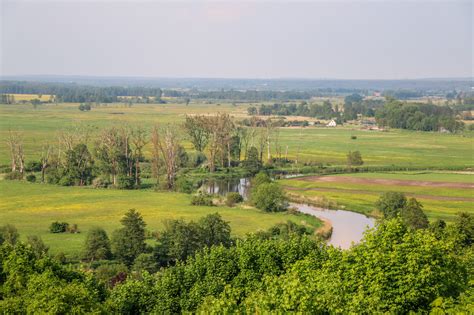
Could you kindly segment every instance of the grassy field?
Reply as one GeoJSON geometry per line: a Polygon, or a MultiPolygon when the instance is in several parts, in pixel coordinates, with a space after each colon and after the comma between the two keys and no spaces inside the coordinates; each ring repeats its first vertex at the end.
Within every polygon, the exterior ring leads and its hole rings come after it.
{"type": "MultiPolygon", "coordinates": [[[[472,136],[395,130],[387,132],[369,131],[350,126],[339,128],[280,128],[279,142],[283,153],[288,148],[288,156],[294,159],[299,149],[299,160],[341,165],[345,164],[347,151],[357,150],[361,152],[366,165],[384,166],[425,167],[474,167],[474,142],[472,136]],[[352,140],[350,136],[356,136],[357,140],[352,140]]],[[[107,126],[128,124],[148,127],[161,123],[178,123],[183,121],[186,114],[206,114],[218,112],[227,112],[239,119],[246,117],[247,107],[254,104],[240,104],[236,106],[224,102],[220,104],[193,103],[188,106],[170,103],[162,105],[150,104],[138,104],[128,108],[125,104],[111,104],[94,108],[89,112],[79,112],[77,104],[48,104],[39,106],[36,110],[30,105],[0,105],[0,137],[4,150],[0,150],[0,164],[7,164],[9,157],[4,143],[9,129],[22,131],[25,141],[26,159],[34,159],[38,157],[41,146],[46,142],[55,143],[58,131],[78,124],[91,126],[97,130],[107,126]]],[[[185,148],[191,148],[190,144],[185,141],[185,148]]]]}
{"type": "MultiPolygon", "coordinates": [[[[100,190],[51,186],[38,184],[0,181],[0,224],[11,223],[17,226],[23,237],[30,234],[40,235],[51,248],[52,252],[62,251],[68,254],[78,254],[87,231],[91,226],[102,226],[109,232],[118,227],[121,215],[130,208],[135,208],[142,213],[151,230],[161,229],[164,219],[175,218],[196,219],[206,214],[217,211],[230,222],[235,234],[239,235],[265,228],[288,219],[299,221],[301,218],[285,214],[269,214],[250,209],[219,207],[193,207],[189,205],[189,196],[175,193],[158,193],[148,190],[134,191],[100,190]],[[58,235],[48,233],[48,225],[57,220],[78,224],[83,233],[58,235]]],[[[372,166],[435,167],[439,168],[462,167],[474,167],[474,142],[471,134],[460,135],[394,130],[383,132],[362,130],[354,125],[335,128],[280,128],[279,141],[283,153],[288,148],[288,158],[294,158],[299,150],[299,160],[317,162],[334,165],[345,165],[347,151],[357,150],[361,152],[366,165],[372,166]]],[[[5,140],[10,129],[21,132],[25,142],[26,161],[30,161],[38,158],[44,143],[56,144],[58,132],[76,125],[88,125],[95,133],[107,126],[139,125],[147,128],[160,123],[183,123],[186,114],[210,114],[218,112],[226,112],[239,119],[247,117],[247,107],[256,104],[208,103],[175,104],[171,102],[167,104],[137,104],[130,107],[124,104],[111,104],[95,107],[89,112],[78,111],[78,104],[44,104],[35,109],[29,104],[0,105],[0,164],[9,164],[9,158],[5,140]]],[[[403,185],[383,185],[370,183],[332,182],[310,182],[298,179],[282,181],[293,193],[313,198],[326,198],[340,207],[364,213],[370,213],[380,193],[390,190],[402,191],[419,199],[424,205],[429,218],[442,218],[450,221],[458,211],[474,211],[471,188],[434,187],[403,185]]],[[[461,183],[472,182],[472,175],[437,172],[409,173],[377,173],[341,175],[355,178],[432,181],[461,183]]],[[[190,149],[191,143],[184,141],[185,148],[190,149]]]]}
{"type": "Polygon", "coordinates": [[[464,211],[474,213],[474,190],[472,186],[474,182],[474,175],[470,174],[434,172],[402,172],[400,173],[381,173],[347,174],[312,178],[304,177],[279,181],[290,193],[308,197],[317,201],[326,199],[339,208],[344,208],[368,214],[374,210],[376,201],[383,192],[392,191],[398,191],[417,198],[424,206],[424,210],[430,219],[440,218],[451,222],[457,212],[464,211]],[[354,182],[353,178],[362,180],[354,182]]]}
{"type": "Polygon", "coordinates": [[[87,232],[91,227],[98,226],[102,227],[109,233],[120,227],[119,220],[128,209],[135,208],[142,214],[150,231],[157,231],[163,228],[163,222],[168,219],[196,220],[205,215],[217,212],[226,220],[230,222],[233,234],[240,237],[247,233],[269,228],[275,224],[290,220],[299,224],[305,224],[318,228],[321,222],[316,218],[282,213],[268,213],[251,208],[233,207],[212,207],[190,206],[190,195],[165,192],[156,192],[149,190],[120,190],[67,187],[11,181],[0,181],[0,225],[9,223],[15,225],[24,239],[28,235],[39,235],[50,248],[51,253],[63,252],[68,255],[74,255],[80,253],[87,232]],[[78,224],[81,234],[53,234],[48,231],[50,224],[55,221],[67,222],[71,224],[78,224]]]}
{"type": "Polygon", "coordinates": [[[53,96],[54,95],[50,95],[44,94],[46,95],[28,94],[9,94],[9,95],[14,97],[15,102],[28,101],[30,101],[34,99],[38,99],[43,102],[47,102],[51,100],[53,96]]]}

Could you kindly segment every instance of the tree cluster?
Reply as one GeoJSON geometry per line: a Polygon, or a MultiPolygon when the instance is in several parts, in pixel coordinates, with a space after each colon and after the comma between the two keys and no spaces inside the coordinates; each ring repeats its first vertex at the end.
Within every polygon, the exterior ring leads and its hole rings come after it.
{"type": "Polygon", "coordinates": [[[381,126],[386,126],[394,128],[424,131],[438,131],[443,128],[451,132],[456,132],[461,130],[464,128],[464,124],[456,119],[456,113],[449,106],[438,106],[430,104],[407,103],[403,103],[399,101],[392,100],[383,107],[378,109],[375,116],[377,123],[381,126]]]}

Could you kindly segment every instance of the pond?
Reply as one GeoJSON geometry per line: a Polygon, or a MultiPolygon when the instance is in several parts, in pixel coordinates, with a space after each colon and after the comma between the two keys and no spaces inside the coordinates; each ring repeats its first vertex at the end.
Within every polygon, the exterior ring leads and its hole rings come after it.
{"type": "Polygon", "coordinates": [[[374,227],[375,223],[375,219],[366,216],[362,214],[344,210],[329,210],[302,204],[291,204],[291,206],[296,207],[300,212],[312,215],[322,219],[327,220],[332,224],[333,230],[331,237],[328,241],[328,244],[344,249],[348,249],[352,243],[357,243],[362,239],[364,230],[374,227]]]}
{"type": "Polygon", "coordinates": [[[215,194],[219,195],[224,196],[229,192],[238,192],[246,201],[249,194],[250,182],[250,178],[227,178],[225,179],[209,179],[204,181],[200,188],[200,190],[209,194],[215,194]]]}

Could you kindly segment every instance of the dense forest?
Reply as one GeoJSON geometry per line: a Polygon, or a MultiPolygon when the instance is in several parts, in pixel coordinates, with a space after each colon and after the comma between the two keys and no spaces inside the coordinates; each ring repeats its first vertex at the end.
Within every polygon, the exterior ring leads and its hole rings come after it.
{"type": "Polygon", "coordinates": [[[204,217],[198,222],[170,221],[159,235],[152,237],[156,245],[147,245],[146,224],[138,211],[129,210],[121,220],[122,227],[114,232],[110,241],[106,232],[99,228],[89,230],[84,247],[83,261],[79,264],[72,264],[59,254],[54,257],[48,255],[48,249],[39,237],[29,236],[26,242],[21,242],[15,228],[9,224],[0,228],[0,309],[2,313],[118,313],[122,314],[198,312],[205,313],[263,313],[267,312],[340,313],[407,313],[412,312],[443,314],[468,313],[474,306],[473,265],[474,216],[461,212],[454,224],[447,226],[442,220],[420,226],[409,224],[403,217],[406,206],[397,214],[396,199],[391,204],[386,197],[382,206],[387,216],[373,229],[368,231],[360,243],[347,251],[327,246],[293,224],[281,224],[267,231],[249,235],[243,239],[232,239],[229,225],[217,214],[204,217]]]}

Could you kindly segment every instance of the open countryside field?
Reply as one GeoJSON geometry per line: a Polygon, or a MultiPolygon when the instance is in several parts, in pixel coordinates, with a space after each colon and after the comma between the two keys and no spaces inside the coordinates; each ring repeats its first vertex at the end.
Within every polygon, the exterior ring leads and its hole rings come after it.
{"type": "MultiPolygon", "coordinates": [[[[464,167],[474,167],[473,151],[474,145],[472,134],[461,135],[395,130],[384,132],[362,130],[354,125],[334,128],[317,127],[297,128],[280,128],[279,137],[279,145],[283,154],[288,146],[288,158],[295,158],[299,150],[299,161],[345,165],[347,152],[351,150],[360,150],[366,165],[373,166],[433,167],[437,168],[464,167]],[[352,140],[350,136],[356,136],[357,140],[352,140]]],[[[188,106],[172,103],[160,105],[152,104],[137,104],[129,108],[124,104],[111,104],[94,108],[89,112],[81,112],[77,109],[78,104],[48,104],[39,106],[36,110],[30,105],[0,105],[0,141],[4,143],[9,129],[21,131],[25,140],[26,159],[37,159],[41,146],[47,143],[55,143],[59,131],[78,125],[89,125],[94,132],[108,126],[129,124],[147,127],[162,123],[178,123],[183,122],[186,114],[212,114],[218,112],[226,112],[238,119],[248,118],[246,109],[252,104],[239,103],[236,107],[230,103],[208,104],[202,103],[192,103],[188,106]]],[[[9,158],[7,150],[0,150],[0,164],[7,164],[9,158]]],[[[191,149],[190,143],[184,141],[185,149],[191,149]]]]}
{"type": "Polygon", "coordinates": [[[8,94],[9,96],[13,96],[15,101],[15,102],[30,101],[36,99],[37,99],[43,102],[48,102],[52,100],[53,96],[54,95],[40,94],[8,94]]]}
{"type": "Polygon", "coordinates": [[[2,225],[9,223],[14,224],[24,239],[29,235],[39,235],[49,247],[52,254],[62,252],[69,256],[76,256],[80,254],[88,230],[93,227],[101,226],[109,233],[120,227],[120,218],[129,209],[134,208],[142,214],[147,224],[148,231],[158,231],[162,229],[165,220],[173,219],[196,220],[208,214],[218,212],[230,225],[235,236],[243,236],[248,233],[266,229],[278,223],[283,223],[289,220],[299,224],[309,225],[316,228],[320,226],[320,221],[314,217],[297,215],[285,213],[269,213],[259,210],[239,207],[231,208],[223,206],[219,207],[190,206],[191,195],[168,192],[156,192],[152,190],[115,190],[74,187],[66,187],[11,181],[0,181],[0,221],[2,225]],[[71,224],[77,224],[81,234],[53,234],[49,232],[49,226],[53,221],[67,222],[71,224]]]}
{"type": "Polygon", "coordinates": [[[443,219],[449,222],[453,219],[457,212],[464,211],[474,214],[474,175],[466,173],[430,172],[398,172],[394,173],[372,173],[346,174],[326,176],[315,176],[294,178],[280,181],[290,193],[304,196],[310,199],[319,200],[326,198],[328,202],[332,202],[333,207],[349,209],[370,215],[374,209],[374,204],[381,194],[388,191],[396,191],[403,192],[409,197],[414,197],[424,205],[424,210],[430,219],[443,219]]]}

